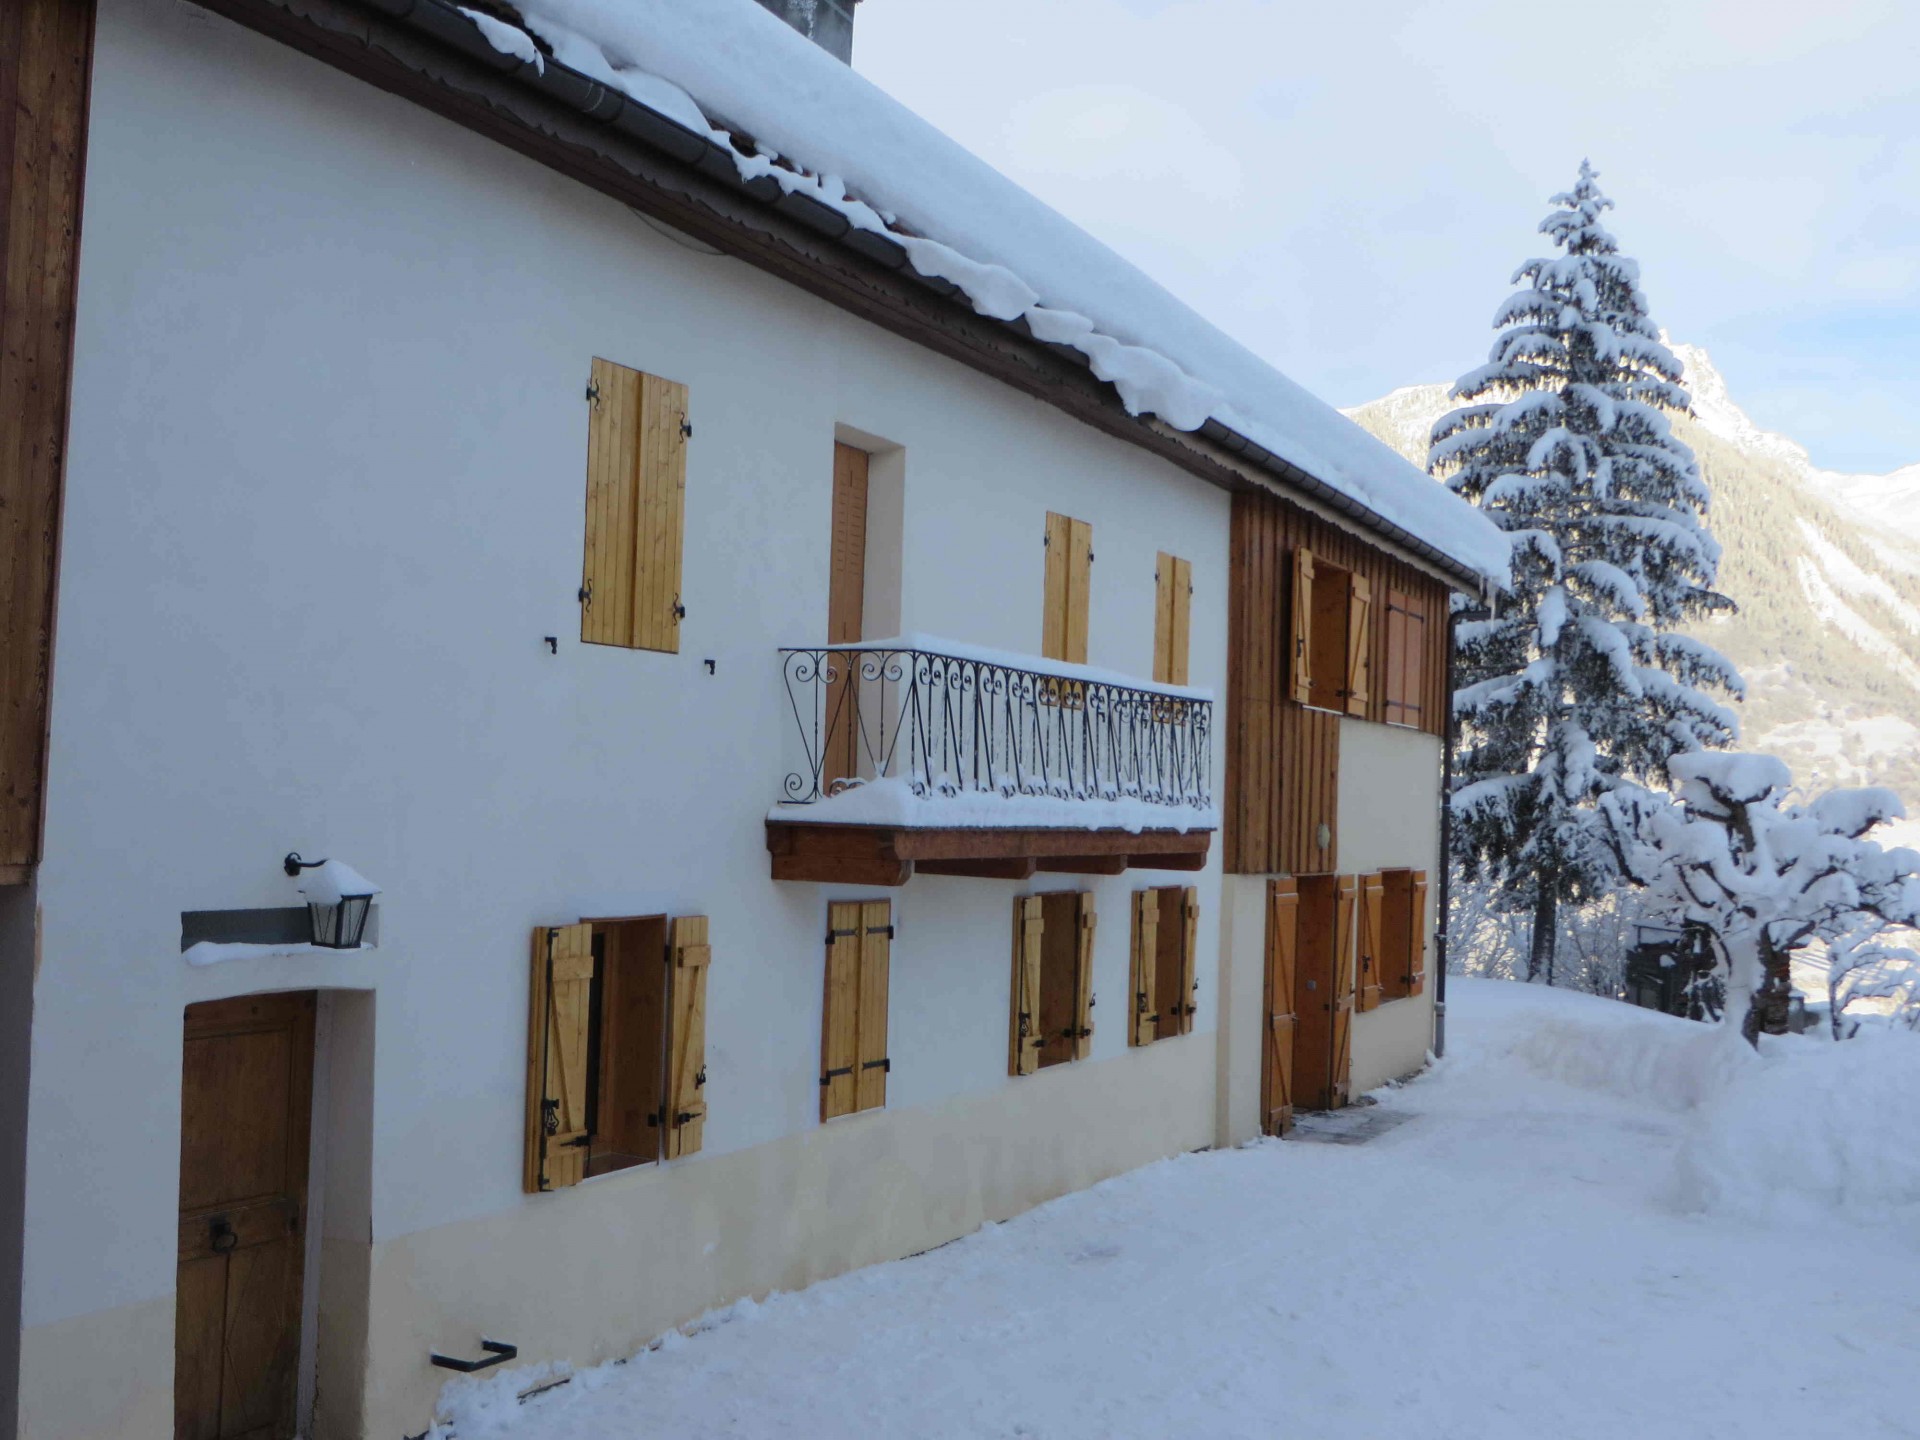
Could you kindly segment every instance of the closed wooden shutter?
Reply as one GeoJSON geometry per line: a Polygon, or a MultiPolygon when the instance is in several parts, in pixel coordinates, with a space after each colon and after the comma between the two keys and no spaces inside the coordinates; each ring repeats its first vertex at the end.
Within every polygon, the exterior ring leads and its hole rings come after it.
{"type": "Polygon", "coordinates": [[[1348,629],[1346,694],[1345,709],[1349,715],[1367,717],[1371,700],[1372,680],[1372,615],[1371,582],[1363,575],[1350,572],[1347,620],[1348,629]]]}
{"type": "Polygon", "coordinates": [[[1268,882],[1265,995],[1266,1031],[1263,1047],[1262,1113],[1264,1133],[1279,1135],[1291,1128],[1293,1111],[1293,1065],[1297,1022],[1295,995],[1297,964],[1299,896],[1297,882],[1287,877],[1268,882]]]}
{"type": "Polygon", "coordinates": [[[1087,662],[1090,589],[1090,569],[1093,557],[1090,524],[1049,511],[1046,522],[1046,566],[1043,599],[1043,656],[1072,663],[1087,662]]]}
{"type": "Polygon", "coordinates": [[[1014,899],[1014,926],[1010,994],[1009,1073],[1019,1077],[1037,1072],[1044,1043],[1042,1020],[1042,985],[1044,918],[1043,896],[1033,895],[1014,899]]]}
{"type": "Polygon", "coordinates": [[[1132,1047],[1152,1044],[1158,1032],[1158,1017],[1155,992],[1158,955],[1159,899],[1156,891],[1150,889],[1133,892],[1132,950],[1130,972],[1129,1043],[1132,1047]]]}
{"type": "Polygon", "coordinates": [[[1312,551],[1302,546],[1294,551],[1291,602],[1291,630],[1292,648],[1291,691],[1293,700],[1301,705],[1311,704],[1313,699],[1312,654],[1315,562],[1312,551]]]}
{"type": "Polygon", "coordinates": [[[1364,1012],[1376,1008],[1393,993],[1387,972],[1392,962],[1383,945],[1387,937],[1383,924],[1387,885],[1383,874],[1372,874],[1363,878],[1359,883],[1358,921],[1358,994],[1357,1009],[1364,1012]]]}
{"type": "Polygon", "coordinates": [[[670,1023],[665,1156],[670,1159],[695,1153],[702,1148],[706,1114],[705,1027],[708,968],[710,964],[709,923],[706,917],[675,917],[670,924],[669,952],[672,969],[669,1002],[670,1023]]]}
{"type": "MultiPolygon", "coordinates": [[[[851,644],[864,638],[864,581],[869,480],[868,453],[836,442],[832,488],[827,641],[832,645],[851,644]]],[[[856,682],[857,660],[851,658],[836,664],[824,698],[826,731],[820,780],[823,793],[836,793],[841,781],[860,777],[856,682]]]]}
{"type": "Polygon", "coordinates": [[[892,935],[890,901],[868,901],[862,905],[858,994],[858,1016],[856,1109],[865,1110],[885,1106],[890,1060],[888,1045],[889,1029],[890,948],[892,935]]]}
{"type": "Polygon", "coordinates": [[[1333,1023],[1331,1058],[1330,1100],[1333,1109],[1346,1104],[1350,1094],[1351,1055],[1351,1035],[1356,973],[1355,937],[1358,882],[1353,875],[1338,878],[1335,896],[1335,935],[1333,1023]]]}
{"type": "Polygon", "coordinates": [[[1387,593],[1385,658],[1386,672],[1383,687],[1383,717],[1386,723],[1418,727],[1423,726],[1428,644],[1425,601],[1404,591],[1390,588],[1387,593]]]}
{"type": "Polygon", "coordinates": [[[858,1016],[860,987],[860,954],[863,938],[863,905],[858,902],[835,902],[828,906],[829,925],[826,961],[822,1049],[822,1121],[855,1111],[858,1089],[858,1016]]]}
{"type": "Polygon", "coordinates": [[[530,1193],[576,1185],[585,1177],[590,1137],[587,1127],[589,1026],[594,965],[591,925],[582,923],[534,930],[530,997],[525,1186],[530,1193]]]}
{"type": "Polygon", "coordinates": [[[1156,584],[1154,680],[1161,683],[1184,685],[1189,682],[1190,611],[1192,587],[1190,562],[1161,551],[1157,557],[1156,584]]]}
{"type": "Polygon", "coordinates": [[[1081,892],[1077,898],[1077,916],[1078,922],[1075,981],[1075,1002],[1072,1044],[1072,1058],[1078,1061],[1090,1056],[1093,1030],[1093,954],[1097,918],[1093,892],[1081,892]]]}
{"type": "Polygon", "coordinates": [[[1199,910],[1198,891],[1196,887],[1186,887],[1181,894],[1181,909],[1182,925],[1178,1033],[1184,1035],[1192,1032],[1197,1005],[1197,927],[1199,910]]]}
{"type": "Polygon", "coordinates": [[[684,385],[595,358],[588,390],[589,430],[581,637],[584,642],[677,652],[681,616],[683,517],[689,396],[684,385]]]}
{"type": "Polygon", "coordinates": [[[1428,876],[1426,871],[1416,871],[1412,874],[1408,990],[1408,995],[1420,995],[1424,990],[1426,963],[1426,949],[1428,876]]]}

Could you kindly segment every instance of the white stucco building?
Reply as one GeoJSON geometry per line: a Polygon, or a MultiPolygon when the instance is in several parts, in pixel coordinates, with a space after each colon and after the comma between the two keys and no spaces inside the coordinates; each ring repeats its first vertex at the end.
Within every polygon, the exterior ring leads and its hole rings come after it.
{"type": "MultiPolygon", "coordinates": [[[[1319,409],[1249,414],[1246,428],[1143,416],[1038,314],[995,318],[972,272],[921,274],[923,216],[862,230],[799,184],[719,161],[660,92],[563,61],[536,19],[496,4],[488,29],[438,0],[26,0],[7,61],[23,110],[6,236],[10,336],[0,395],[25,442],[4,463],[16,523],[5,534],[22,601],[9,618],[8,841],[0,910],[9,1085],[0,1125],[0,1374],[31,1440],[418,1435],[449,1372],[428,1357],[606,1360],[717,1304],[914,1252],[1162,1155],[1245,1139],[1419,1067],[1431,1042],[1446,593],[1486,582],[1489,541],[1417,472],[1319,409]],[[362,949],[311,947],[286,855],[343,860],[381,885],[362,949]]],[[[813,87],[834,61],[741,0],[713,21],[813,87]]],[[[695,35],[676,35],[662,75],[715,115],[695,35]]],[[[1154,325],[1089,315],[1146,352],[1154,325]]]]}

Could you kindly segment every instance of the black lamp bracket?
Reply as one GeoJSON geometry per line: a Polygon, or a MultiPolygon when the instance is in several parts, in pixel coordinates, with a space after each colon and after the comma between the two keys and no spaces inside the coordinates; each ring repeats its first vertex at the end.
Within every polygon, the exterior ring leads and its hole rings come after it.
{"type": "Polygon", "coordinates": [[[283,862],[284,872],[290,877],[297,878],[303,868],[316,868],[329,862],[325,859],[318,861],[307,861],[302,859],[297,852],[289,852],[283,862]]]}

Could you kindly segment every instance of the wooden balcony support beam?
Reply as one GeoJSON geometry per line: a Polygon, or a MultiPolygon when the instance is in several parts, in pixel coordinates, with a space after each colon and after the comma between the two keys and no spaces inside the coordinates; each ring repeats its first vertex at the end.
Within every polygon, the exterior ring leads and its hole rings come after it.
{"type": "Polygon", "coordinates": [[[1120,874],[1128,867],[1193,872],[1205,867],[1213,832],[978,828],[923,829],[768,820],[766,833],[773,879],[895,886],[904,884],[917,868],[923,873],[1021,879],[1043,870],[1051,873],[1120,874]]]}

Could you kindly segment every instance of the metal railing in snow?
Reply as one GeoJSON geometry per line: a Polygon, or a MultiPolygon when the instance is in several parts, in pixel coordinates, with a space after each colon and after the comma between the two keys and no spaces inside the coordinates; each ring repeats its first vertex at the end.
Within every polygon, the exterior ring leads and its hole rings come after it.
{"type": "Polygon", "coordinates": [[[801,756],[785,778],[782,802],[802,807],[878,779],[903,780],[915,796],[1045,797],[1091,801],[1133,800],[1172,807],[1210,808],[1212,702],[1177,688],[1089,679],[1070,665],[1053,674],[1042,660],[1020,664],[928,648],[914,646],[786,648],[779,652],[801,756]]]}

